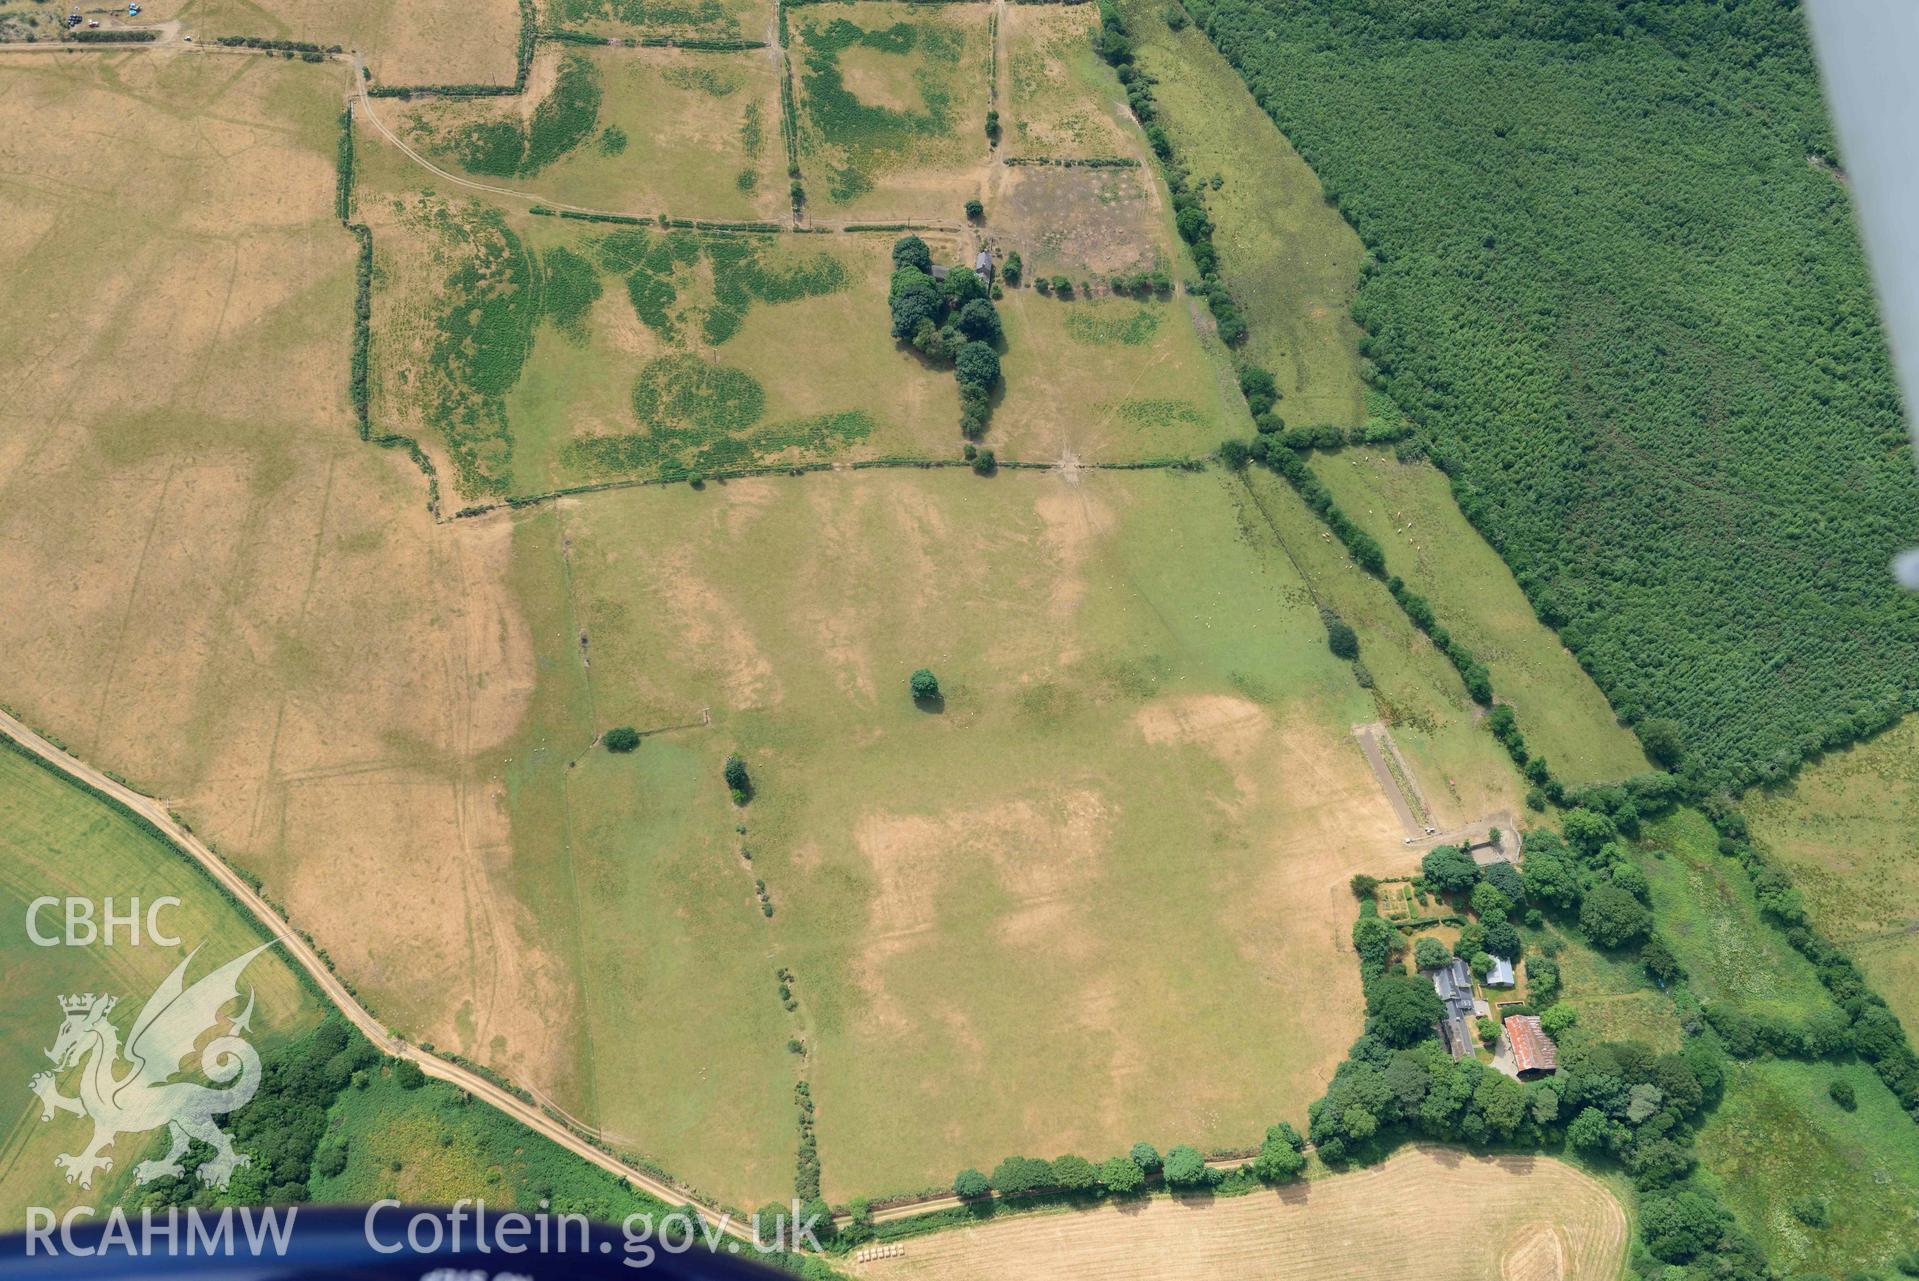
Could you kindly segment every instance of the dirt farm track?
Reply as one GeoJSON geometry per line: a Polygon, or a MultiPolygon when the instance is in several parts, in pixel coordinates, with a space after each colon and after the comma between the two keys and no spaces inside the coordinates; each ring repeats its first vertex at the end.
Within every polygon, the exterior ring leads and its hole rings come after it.
{"type": "Polygon", "coordinates": [[[1623,1266],[1629,1224],[1619,1202],[1601,1183],[1568,1165],[1543,1158],[1477,1158],[1449,1150],[1415,1147],[1376,1168],[1237,1198],[1208,1201],[1163,1198],[1083,1213],[1033,1215],[907,1241],[898,1256],[851,1266],[865,1278],[1018,1281],[1025,1279],[1240,1278],[1249,1281],[1358,1281],[1416,1276],[1432,1281],[1613,1281],[1623,1266]]]}

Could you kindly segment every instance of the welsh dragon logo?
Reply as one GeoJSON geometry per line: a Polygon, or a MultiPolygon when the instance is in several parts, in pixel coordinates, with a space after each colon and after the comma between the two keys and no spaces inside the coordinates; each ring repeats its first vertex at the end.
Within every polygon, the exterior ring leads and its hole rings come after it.
{"type": "Polygon", "coordinates": [[[186,956],[148,999],[128,1034],[124,1050],[109,1017],[119,999],[94,993],[60,998],[64,1019],[53,1047],[46,1052],[56,1068],[34,1075],[28,1086],[41,1102],[43,1123],[62,1111],[93,1120],[93,1138],[82,1152],[55,1157],[68,1182],[89,1188],[96,1171],[113,1169],[113,1159],[101,1154],[121,1134],[145,1133],[165,1125],[170,1131],[170,1148],[162,1159],[142,1161],[133,1171],[137,1185],[180,1174],[189,1138],[211,1145],[215,1155],[198,1168],[199,1179],[224,1190],[236,1169],[251,1163],[213,1119],[242,1107],[253,1098],[261,1079],[261,1060],[246,1039],[255,1001],[250,989],[245,1008],[198,1051],[201,1072],[222,1088],[175,1080],[204,1033],[217,1029],[225,1006],[238,998],[240,975],[268,942],[188,985],[184,976],[198,949],[186,956]],[[55,1076],[79,1065],[78,1098],[62,1096],[55,1076]],[[120,1075],[122,1056],[130,1067],[120,1075]]]}

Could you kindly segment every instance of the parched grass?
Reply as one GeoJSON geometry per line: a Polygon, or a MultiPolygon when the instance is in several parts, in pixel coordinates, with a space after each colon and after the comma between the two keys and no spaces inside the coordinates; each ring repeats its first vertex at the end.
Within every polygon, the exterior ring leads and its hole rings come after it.
{"type": "Polygon", "coordinates": [[[1909,717],[1879,737],[1821,759],[1779,790],[1749,792],[1742,803],[1758,841],[1792,874],[1816,926],[1847,949],[1908,1028],[1919,1028],[1919,835],[1919,719],[1909,717]]]}
{"type": "Polygon", "coordinates": [[[1913,1225],[1919,1221],[1919,1145],[1912,1142],[1912,1124],[1876,1073],[1866,1064],[1769,1060],[1732,1065],[1724,1098],[1703,1127],[1698,1142],[1701,1160],[1743,1228],[1758,1238],[1782,1276],[1893,1276],[1892,1260],[1913,1247],[1913,1225]],[[1831,1225],[1811,1227],[1792,1212],[1795,1202],[1823,1204],[1831,1225]],[[1852,1088],[1858,1107],[1849,1113],[1831,1100],[1828,1087],[1841,1080],[1852,1088]]]}
{"type": "MultiPolygon", "coordinates": [[[[512,84],[522,16],[517,0],[156,0],[142,4],[141,22],[164,22],[178,18],[199,42],[230,35],[297,40],[352,49],[365,59],[378,85],[512,84]]],[[[337,78],[338,69],[320,74],[337,78]]]]}
{"type": "Polygon", "coordinates": [[[1503,561],[1463,517],[1453,499],[1446,476],[1426,462],[1401,464],[1387,450],[1353,449],[1315,454],[1309,463],[1344,511],[1378,540],[1385,551],[1389,570],[1432,604],[1441,622],[1489,667],[1498,697],[1513,704],[1531,753],[1546,757],[1556,775],[1569,783],[1615,781],[1650,768],[1634,736],[1620,725],[1605,698],[1550,629],[1539,621],[1503,561]]]}
{"type": "MultiPolygon", "coordinates": [[[[631,758],[550,756],[572,817],[529,816],[539,832],[570,830],[588,934],[580,950],[596,1024],[606,1029],[599,1109],[657,1062],[681,1085],[754,1101],[778,1096],[789,1035],[805,1041],[829,1197],[921,1188],[1014,1151],[1116,1151],[1136,1140],[1245,1144],[1278,1115],[1294,1117],[1356,1029],[1357,990],[1343,942],[1353,909],[1346,879],[1398,846],[1396,828],[1345,727],[1369,710],[1346,669],[1328,654],[1313,604],[1234,484],[1215,474],[973,475],[889,471],[782,478],[581,498],[562,505],[577,623],[551,633],[551,662],[567,661],[586,635],[594,723],[695,726],[646,741],[631,758]],[[727,801],[719,766],[736,749],[750,766],[756,795],[740,810],[727,801]],[[945,703],[929,711],[908,697],[907,675],[924,665],[939,675],[945,703]],[[800,1010],[788,1019],[758,975],[790,966],[800,1010]],[[697,995],[755,990],[722,1020],[702,1017],[697,995]],[[664,1017],[668,1030],[638,1051],[616,1031],[664,1017]],[[1301,971],[1316,973],[1324,999],[1304,1004],[1285,994],[1301,971]],[[776,1019],[754,1051],[739,1044],[761,1008],[776,1019]],[[763,878],[776,914],[762,916],[752,889],[763,878]]],[[[741,1124],[693,1138],[722,1150],[686,1159],[739,1168],[738,1145],[770,1141],[741,1124]]],[[[647,1090],[648,1114],[673,1105],[647,1090]]]]}
{"type": "Polygon", "coordinates": [[[1226,282],[1251,329],[1245,357],[1274,371],[1284,397],[1277,410],[1291,424],[1358,424],[1365,414],[1356,344],[1360,334],[1349,313],[1365,251],[1356,234],[1325,198],[1317,177],[1251,96],[1242,80],[1195,25],[1175,34],[1166,27],[1158,0],[1121,0],[1120,8],[1135,39],[1139,65],[1159,80],[1152,90],[1163,111],[1163,125],[1196,184],[1206,184],[1205,201],[1226,282]]]}
{"type": "Polygon", "coordinates": [[[1516,827],[1525,786],[1505,753],[1480,722],[1476,710],[1450,663],[1410,622],[1380,582],[1356,570],[1344,549],[1283,479],[1260,468],[1250,468],[1244,479],[1262,517],[1273,529],[1314,594],[1315,604],[1332,610],[1355,629],[1361,639],[1360,661],[1374,682],[1369,719],[1385,721],[1412,766],[1437,827],[1448,830],[1504,813],[1514,819],[1499,826],[1516,827]]]}
{"type": "Polygon", "coordinates": [[[1050,461],[1069,451],[1085,462],[1204,456],[1244,421],[1244,406],[1223,389],[1217,355],[1203,347],[1184,308],[1178,302],[1058,301],[1021,288],[1007,293],[999,305],[1006,333],[1003,398],[995,410],[987,441],[1006,455],[1050,461]]]}
{"type": "Polygon", "coordinates": [[[1830,1007],[1830,999],[1809,963],[1788,945],[1782,933],[1760,915],[1748,876],[1736,860],[1718,854],[1716,833],[1702,814],[1688,808],[1650,825],[1643,844],[1651,853],[1640,861],[1651,883],[1653,906],[1659,929],[1686,970],[1690,986],[1703,1000],[1727,1003],[1749,1014],[1803,1020],[1830,1007]]]}
{"type": "Polygon", "coordinates": [[[642,39],[657,37],[709,39],[765,39],[774,14],[773,0],[542,0],[543,26],[615,38],[642,39]]]}
{"type": "Polygon", "coordinates": [[[988,5],[956,4],[935,7],[893,3],[809,4],[789,14],[801,167],[806,174],[809,202],[833,210],[951,218],[978,181],[972,172],[989,149],[982,130],[988,95],[988,5]]]}
{"type": "Polygon", "coordinates": [[[1010,5],[1004,15],[1008,94],[1001,106],[1004,154],[1017,157],[1082,158],[1133,155],[1132,141],[1122,119],[1124,93],[1113,73],[1092,51],[1092,35],[1098,24],[1096,5],[1010,5]]]}
{"type": "Polygon", "coordinates": [[[535,61],[533,106],[516,99],[420,101],[406,108],[399,123],[412,144],[433,153],[440,162],[550,201],[634,215],[746,221],[778,217],[789,206],[779,138],[779,68],[763,51],[699,52],[676,49],[543,46],[535,61]]]}
{"type": "MultiPolygon", "coordinates": [[[[203,949],[188,981],[264,942],[267,937],[171,844],[109,804],[6,744],[0,744],[0,912],[8,923],[0,942],[0,1064],[23,1093],[0,1145],[0,1227],[23,1229],[25,1206],[45,1206],[59,1213],[82,1204],[104,1209],[134,1195],[132,1167],[163,1145],[163,1133],[124,1133],[106,1152],[115,1162],[88,1190],[69,1185],[54,1164],[55,1154],[81,1152],[92,1130],[86,1119],[63,1115],[46,1124],[24,1090],[28,1079],[51,1066],[43,1051],[52,1046],[63,1016],[58,999],[79,992],[107,993],[121,998],[113,1020],[124,1038],[148,997],[191,950],[203,949]],[[135,947],[121,927],[114,945],[37,947],[26,931],[30,903],[47,896],[90,900],[98,925],[108,897],[119,914],[139,903],[141,939],[135,947]],[[181,940],[181,947],[161,947],[146,937],[145,908],[168,895],[181,901],[160,913],[160,926],[181,940]]],[[[277,952],[268,951],[248,966],[243,982],[257,994],[251,1042],[266,1056],[317,1025],[324,1006],[277,952]]],[[[61,906],[41,910],[37,924],[43,934],[62,934],[61,906]]],[[[63,1094],[76,1094],[76,1071],[59,1074],[63,1094]]]]}

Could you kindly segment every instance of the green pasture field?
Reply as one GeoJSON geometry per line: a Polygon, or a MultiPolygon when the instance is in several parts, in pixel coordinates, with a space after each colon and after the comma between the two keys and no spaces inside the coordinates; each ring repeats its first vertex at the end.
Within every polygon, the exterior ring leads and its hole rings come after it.
{"type": "Polygon", "coordinates": [[[890,238],[881,236],[724,235],[505,214],[489,206],[408,195],[399,204],[372,200],[380,284],[376,287],[373,361],[377,418],[416,427],[432,449],[445,452],[454,492],[472,498],[539,494],[570,485],[634,478],[680,478],[744,467],[901,454],[950,458],[958,450],[958,394],[951,372],[928,369],[886,334],[890,238]]]}
{"type": "MultiPolygon", "coordinates": [[[[685,733],[651,738],[633,755],[613,757],[593,744],[609,725],[631,723],[645,730],[701,720],[695,695],[673,703],[663,720],[608,704],[599,689],[607,666],[618,661],[616,637],[579,609],[579,513],[572,502],[522,515],[513,531],[512,591],[525,612],[539,675],[530,706],[500,776],[514,852],[514,892],[578,993],[572,1081],[562,1105],[599,1126],[613,1145],[642,1155],[709,1194],[749,1206],[790,1192],[796,1136],[791,1104],[794,1063],[750,876],[733,847],[732,814],[723,788],[701,786],[719,776],[704,739],[685,733]]],[[[587,499],[593,504],[657,504],[664,490],[587,499]]]]}
{"type": "Polygon", "coordinates": [[[1061,301],[1024,288],[1006,292],[999,305],[1006,335],[1002,396],[996,405],[987,441],[1007,457],[1052,461],[1068,450],[1085,462],[1132,461],[1145,458],[1204,457],[1223,438],[1245,429],[1245,407],[1235,388],[1221,376],[1224,362],[1201,342],[1181,302],[1112,297],[1061,301]]]}
{"type": "Polygon", "coordinates": [[[817,212],[899,218],[916,217],[956,218],[965,199],[978,192],[989,145],[983,130],[989,92],[988,5],[959,3],[939,6],[872,2],[852,4],[808,4],[787,13],[800,157],[809,202],[817,212]]]}
{"type": "Polygon", "coordinates": [[[1119,1151],[1134,1141],[1242,1144],[1302,1104],[1357,1029],[1358,991],[1344,940],[1354,908],[1345,882],[1398,844],[1390,814],[1347,731],[1371,706],[1331,654],[1307,592],[1234,480],[1177,473],[976,476],[953,471],[820,474],[579,498],[521,528],[567,539],[573,616],[543,627],[548,665],[590,657],[581,695],[593,725],[687,726],[647,739],[630,758],[588,752],[584,725],[546,739],[543,789],[509,787],[516,828],[550,846],[567,831],[582,920],[579,962],[599,1057],[594,1111],[646,1138],[668,1166],[748,1202],[783,1190],[759,1174],[794,1151],[788,1092],[796,1070],[811,1078],[829,1197],[923,1188],[1014,1151],[1119,1151]],[[720,765],[736,749],[749,764],[755,796],[743,809],[728,803],[720,765]],[[937,672],[944,704],[915,706],[906,679],[920,665],[937,672]],[[773,991],[775,966],[791,967],[799,1010],[788,1016],[773,991]],[[1296,1000],[1297,975],[1310,971],[1319,1000],[1296,1000]],[[719,1132],[696,1121],[716,1108],[730,1117],[719,1132]],[[764,880],[775,914],[763,915],[753,881],[764,880]]]}
{"type": "Polygon", "coordinates": [[[631,40],[657,37],[773,41],[776,5],[770,0],[626,0],[540,0],[542,27],[631,40]]]}
{"type": "Polygon", "coordinates": [[[1677,1050],[1685,1035],[1672,996],[1658,988],[1636,959],[1609,955],[1596,950],[1576,931],[1549,930],[1525,932],[1527,957],[1541,955],[1541,944],[1549,937],[1559,945],[1555,960],[1560,969],[1562,998],[1578,1011],[1578,1028],[1595,1040],[1615,1042],[1636,1041],[1661,1051],[1677,1050]]]}
{"type": "Polygon", "coordinates": [[[1133,133],[1124,122],[1124,92],[1111,69],[1092,50],[1092,34],[1099,24],[1096,5],[1014,4],[1003,10],[1001,40],[1005,50],[1001,101],[1002,153],[1014,157],[1086,158],[1136,155],[1133,133]]]}
{"type": "Polygon", "coordinates": [[[1697,1138],[1701,1160],[1742,1227],[1760,1240],[1781,1276],[1895,1276],[1891,1261],[1913,1248],[1915,1223],[1919,1223],[1919,1144],[1913,1143],[1913,1124],[1872,1068],[1866,1064],[1768,1060],[1732,1064],[1724,1096],[1697,1138]],[[1793,1212],[1801,1200],[1822,1203],[1831,1221],[1827,1227],[1810,1226],[1793,1212]],[[1828,1087],[1842,1080],[1853,1088],[1857,1110],[1848,1112],[1831,1099],[1828,1087]]]}
{"type": "Polygon", "coordinates": [[[1802,1020],[1830,1007],[1830,999],[1809,963],[1789,946],[1780,931],[1761,916],[1747,875],[1738,862],[1717,852],[1717,834],[1702,814],[1688,808],[1648,826],[1642,845],[1641,865],[1651,882],[1653,907],[1658,928],[1687,972],[1689,986],[1705,1001],[1727,1003],[1751,1015],[1802,1020]]]}
{"type": "MultiPolygon", "coordinates": [[[[121,998],[112,1020],[124,1036],[147,998],[190,951],[201,949],[188,982],[257,945],[267,938],[180,851],[120,811],[8,745],[0,745],[0,1014],[0,1064],[19,1092],[0,1137],[0,1230],[19,1230],[28,1205],[64,1210],[82,1204],[105,1208],[131,1194],[133,1166],[164,1147],[164,1134],[125,1134],[106,1152],[115,1162],[87,1191],[66,1183],[53,1157],[81,1151],[92,1130],[89,1121],[64,1114],[45,1124],[25,1085],[34,1074],[52,1068],[43,1051],[52,1046],[63,1017],[58,998],[76,993],[109,993],[121,998]],[[134,947],[122,931],[111,945],[39,947],[27,932],[28,906],[42,896],[92,899],[97,918],[109,895],[122,913],[136,897],[144,907],[165,896],[178,897],[180,906],[163,910],[159,922],[182,946],[162,947],[143,937],[134,947]]],[[[243,975],[242,1001],[250,989],[257,995],[251,1041],[265,1058],[313,1028],[324,1010],[320,999],[275,951],[256,958],[243,975]]],[[[41,933],[60,935],[60,908],[41,910],[41,933]]],[[[75,1072],[60,1077],[63,1093],[73,1095],[75,1072]]]]}
{"type": "Polygon", "coordinates": [[[1276,410],[1290,425],[1359,424],[1365,413],[1356,344],[1361,334],[1349,315],[1365,251],[1355,232],[1325,199],[1318,178],[1252,97],[1234,70],[1195,25],[1173,33],[1162,18],[1163,6],[1150,0],[1120,0],[1118,5],[1135,40],[1138,64],[1157,79],[1153,92],[1177,154],[1203,192],[1225,283],[1244,313],[1250,332],[1244,352],[1248,360],[1273,370],[1283,397],[1276,410]]]}
{"type": "Polygon", "coordinates": [[[1386,553],[1388,569],[1432,604],[1441,622],[1490,668],[1496,696],[1513,704],[1530,751],[1548,759],[1556,775],[1571,784],[1619,780],[1650,768],[1634,735],[1619,724],[1606,699],[1552,631],[1541,624],[1504,563],[1458,511],[1445,476],[1428,463],[1401,464],[1386,450],[1352,448],[1312,456],[1311,467],[1345,512],[1379,540],[1386,553]]]}
{"type": "Polygon", "coordinates": [[[764,50],[720,52],[657,48],[611,48],[548,44],[536,56],[531,100],[419,100],[403,108],[384,102],[377,109],[395,115],[398,132],[441,164],[550,202],[650,218],[658,216],[724,221],[777,220],[789,207],[780,119],[779,64],[764,50]]]}
{"type": "Polygon", "coordinates": [[[1356,721],[1384,721],[1412,767],[1436,825],[1442,832],[1500,814],[1509,818],[1498,826],[1517,827],[1525,786],[1502,748],[1480,724],[1476,710],[1450,663],[1411,623],[1380,582],[1362,573],[1285,480],[1260,468],[1248,468],[1243,477],[1262,520],[1272,530],[1312,592],[1317,606],[1329,609],[1355,628],[1361,641],[1360,660],[1374,682],[1369,708],[1356,721]]]}
{"type": "Polygon", "coordinates": [[[1819,759],[1781,788],[1750,791],[1741,802],[1756,839],[1793,876],[1815,925],[1847,950],[1908,1028],[1919,1028],[1919,720],[1909,717],[1879,737],[1819,759]]]}

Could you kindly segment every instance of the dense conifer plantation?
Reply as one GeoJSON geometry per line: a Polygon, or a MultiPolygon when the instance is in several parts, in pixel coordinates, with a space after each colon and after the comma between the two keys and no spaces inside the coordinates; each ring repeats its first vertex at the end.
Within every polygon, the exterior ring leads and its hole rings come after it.
{"type": "Polygon", "coordinates": [[[1324,181],[1375,254],[1356,306],[1376,375],[1421,427],[1467,513],[1508,559],[1542,617],[1557,629],[1627,719],[1675,721],[1681,769],[1711,788],[1786,775],[1809,753],[1863,736],[1919,703],[1919,602],[1897,591],[1886,570],[1893,552],[1919,539],[1919,486],[1800,12],[1781,0],[1614,2],[1550,0],[1194,0],[1190,7],[1324,181]]]}

